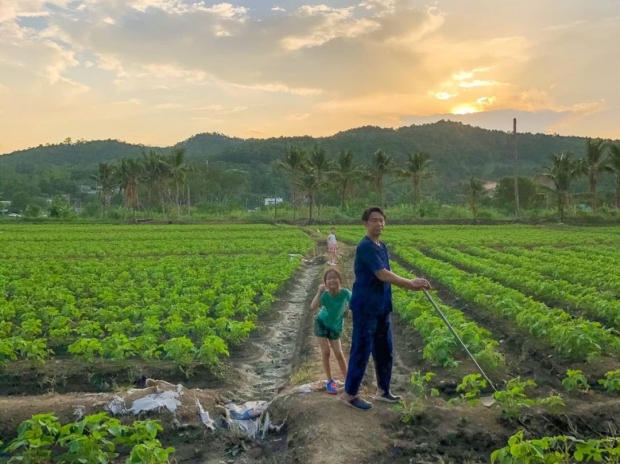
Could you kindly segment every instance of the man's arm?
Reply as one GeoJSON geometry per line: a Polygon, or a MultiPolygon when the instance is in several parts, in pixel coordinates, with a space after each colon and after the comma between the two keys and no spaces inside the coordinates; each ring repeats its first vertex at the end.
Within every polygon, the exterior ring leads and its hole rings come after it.
{"type": "Polygon", "coordinates": [[[386,269],[382,269],[375,272],[376,277],[380,280],[407,290],[417,291],[424,290],[431,290],[431,284],[425,279],[418,278],[412,279],[407,279],[399,276],[391,271],[386,269]]]}

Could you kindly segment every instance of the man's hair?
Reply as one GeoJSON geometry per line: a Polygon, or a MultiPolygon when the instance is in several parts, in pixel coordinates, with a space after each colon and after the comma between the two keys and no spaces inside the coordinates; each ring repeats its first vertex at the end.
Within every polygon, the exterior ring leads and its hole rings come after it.
{"type": "Polygon", "coordinates": [[[362,221],[366,223],[369,219],[371,214],[374,212],[381,214],[385,220],[387,219],[385,214],[381,208],[379,207],[374,206],[367,209],[363,212],[362,217],[362,221]]]}

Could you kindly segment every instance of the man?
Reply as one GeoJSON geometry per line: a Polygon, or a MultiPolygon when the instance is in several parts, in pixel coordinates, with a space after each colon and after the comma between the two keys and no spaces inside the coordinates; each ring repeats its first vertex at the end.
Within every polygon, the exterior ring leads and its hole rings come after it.
{"type": "Polygon", "coordinates": [[[357,245],[354,265],[355,279],[350,306],[353,314],[353,324],[351,349],[344,392],[341,397],[341,401],[349,406],[362,410],[372,409],[372,404],[357,396],[371,353],[374,359],[378,389],[374,399],[391,403],[397,402],[402,398],[391,394],[390,390],[393,356],[390,314],[392,310],[391,285],[414,291],[431,290],[428,280],[418,278],[414,279],[403,278],[391,272],[387,248],[379,239],[385,226],[386,216],[380,207],[372,207],[363,212],[362,219],[367,234],[357,245]]]}

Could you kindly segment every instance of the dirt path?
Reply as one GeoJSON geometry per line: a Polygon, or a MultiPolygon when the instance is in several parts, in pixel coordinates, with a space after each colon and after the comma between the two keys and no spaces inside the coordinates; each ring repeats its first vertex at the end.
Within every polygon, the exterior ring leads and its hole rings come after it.
{"type": "Polygon", "coordinates": [[[299,334],[303,332],[304,317],[315,290],[317,280],[323,265],[314,260],[305,266],[287,287],[285,294],[278,303],[279,308],[268,326],[264,326],[257,340],[251,342],[244,350],[248,354],[234,361],[234,365],[243,374],[243,381],[235,393],[239,396],[248,399],[271,399],[277,391],[289,378],[300,345],[299,334]]]}

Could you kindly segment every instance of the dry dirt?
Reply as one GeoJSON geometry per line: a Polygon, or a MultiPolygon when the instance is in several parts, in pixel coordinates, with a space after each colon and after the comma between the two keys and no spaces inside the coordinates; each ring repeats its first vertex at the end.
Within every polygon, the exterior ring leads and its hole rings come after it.
{"type": "MultiPolygon", "coordinates": [[[[87,380],[93,373],[94,366],[60,365],[45,374],[32,374],[26,365],[13,376],[0,375],[0,439],[5,442],[13,437],[19,423],[36,413],[53,412],[63,421],[75,420],[76,409],[85,414],[101,411],[115,394],[125,394],[137,376],[156,377],[190,387],[184,393],[186,399],[174,423],[170,413],[153,414],[148,417],[161,419],[165,429],[161,441],[176,448],[175,463],[274,463],[328,463],[395,464],[433,462],[488,462],[492,451],[505,445],[509,435],[522,428],[534,435],[568,434],[589,437],[618,434],[620,422],[620,399],[597,392],[567,396],[565,412],[555,415],[539,410],[529,410],[516,421],[499,420],[500,409],[481,406],[450,406],[445,399],[455,395],[455,386],[463,375],[476,372],[473,364],[464,359],[457,370],[433,368],[422,357],[422,343],[415,331],[394,316],[395,360],[393,389],[410,400],[414,398],[407,390],[411,370],[433,371],[437,374],[432,384],[442,392],[442,397],[425,399],[408,425],[401,422],[401,415],[386,404],[376,402],[372,411],[362,412],[351,409],[323,391],[292,393],[300,385],[324,379],[309,306],[324,271],[329,268],[324,257],[326,234],[318,234],[313,230],[308,232],[317,242],[318,257],[313,256],[282,293],[272,312],[261,318],[262,325],[243,346],[239,347],[217,372],[196,371],[188,381],[174,368],[145,365],[127,367],[114,377],[102,376],[104,384],[99,386],[87,380]],[[219,422],[218,406],[226,397],[237,402],[258,399],[273,400],[269,409],[273,422],[285,424],[279,433],[270,433],[264,439],[253,440],[223,429],[207,430],[198,418],[193,399],[198,398],[205,409],[219,422]]],[[[508,340],[500,346],[510,363],[507,369],[493,373],[498,382],[519,374],[540,381],[545,394],[558,386],[558,373],[544,359],[546,355],[537,356],[510,341],[508,327],[489,326],[496,338],[508,340]]],[[[351,287],[353,246],[342,244],[338,267],[351,287]]],[[[371,361],[361,393],[368,398],[374,393],[374,375],[371,361]]],[[[346,320],[343,341],[345,355],[350,347],[350,320],[346,320]]],[[[475,307],[469,314],[483,326],[489,323],[475,307]]],[[[440,288],[441,299],[454,304],[454,297],[440,288]]],[[[332,371],[337,379],[342,380],[336,363],[332,361],[332,371]]]]}

